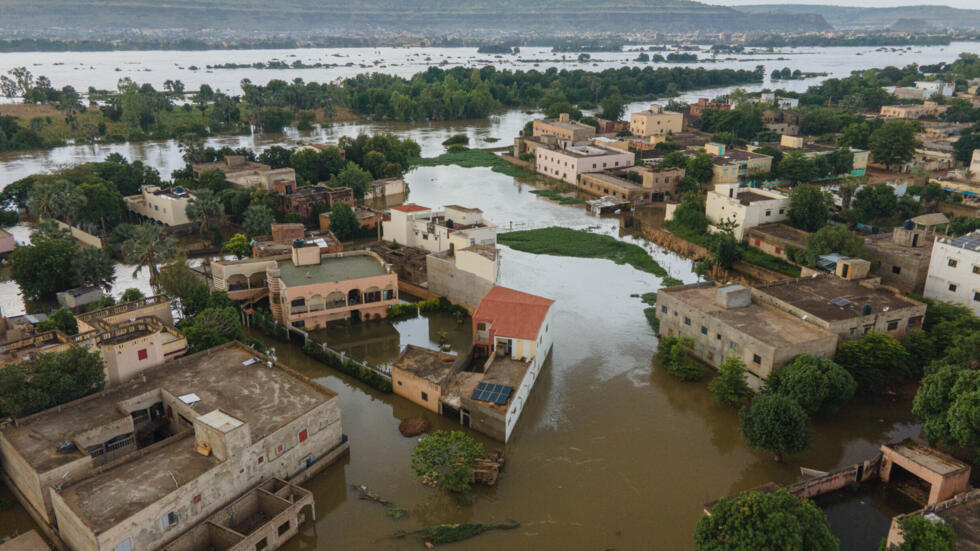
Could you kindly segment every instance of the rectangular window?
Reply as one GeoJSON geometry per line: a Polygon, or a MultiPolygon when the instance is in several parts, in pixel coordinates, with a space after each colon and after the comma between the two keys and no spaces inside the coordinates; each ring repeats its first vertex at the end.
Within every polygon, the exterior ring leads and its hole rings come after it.
{"type": "Polygon", "coordinates": [[[290,522],[288,521],[278,527],[278,535],[281,536],[285,534],[289,531],[290,527],[290,522]]]}
{"type": "Polygon", "coordinates": [[[146,349],[141,349],[137,352],[138,356],[138,360],[143,361],[141,360],[146,360],[148,357],[148,350],[146,349]]]}
{"type": "Polygon", "coordinates": [[[953,259],[952,258],[948,259],[948,266],[951,267],[957,267],[958,263],[957,259],[953,259]]]}
{"type": "Polygon", "coordinates": [[[980,302],[980,292],[975,291],[973,296],[973,300],[979,302],[980,302]]]}
{"type": "Polygon", "coordinates": [[[284,446],[281,444],[277,446],[277,453],[281,453],[280,454],[283,452],[284,446]]]}
{"type": "Polygon", "coordinates": [[[761,244],[761,240],[759,239],[755,239],[754,242],[754,246],[759,247],[761,244]]]}
{"type": "Polygon", "coordinates": [[[974,265],[972,269],[973,273],[976,274],[980,274],[980,266],[978,266],[974,265]]]}
{"type": "Polygon", "coordinates": [[[422,400],[427,402],[428,400],[428,396],[426,392],[421,392],[421,396],[422,400]]]}
{"type": "Polygon", "coordinates": [[[901,270],[902,269],[898,266],[892,266],[891,270],[893,274],[900,274],[901,270]]]}
{"type": "Polygon", "coordinates": [[[956,292],[957,288],[957,285],[953,283],[949,283],[951,284],[948,284],[948,290],[951,292],[956,292]]]}
{"type": "Polygon", "coordinates": [[[684,324],[689,326],[691,325],[691,321],[690,318],[686,317],[684,317],[684,324]]]}
{"type": "Polygon", "coordinates": [[[307,429],[304,429],[300,431],[298,435],[299,441],[301,443],[306,441],[308,437],[308,433],[307,429]]]}
{"type": "Polygon", "coordinates": [[[730,349],[735,350],[737,347],[736,343],[734,341],[730,341],[729,345],[730,349]]]}
{"type": "Polygon", "coordinates": [[[761,357],[757,354],[753,354],[753,362],[756,364],[761,364],[761,357]]]}
{"type": "Polygon", "coordinates": [[[161,525],[164,530],[167,530],[174,526],[176,526],[178,522],[178,515],[174,512],[169,512],[161,518],[161,525]]]}
{"type": "Polygon", "coordinates": [[[898,329],[898,320],[892,320],[887,322],[887,330],[889,331],[893,331],[898,329]]]}
{"type": "Polygon", "coordinates": [[[701,334],[706,335],[707,335],[708,332],[706,327],[705,326],[701,326],[700,330],[701,334]]]}
{"type": "Polygon", "coordinates": [[[662,313],[667,313],[668,309],[666,305],[663,305],[661,309],[662,313]]]}
{"type": "Polygon", "coordinates": [[[264,456],[259,456],[257,459],[257,464],[262,464],[264,461],[264,456]]]}
{"type": "Polygon", "coordinates": [[[771,216],[771,210],[766,210],[765,212],[765,216],[771,216]]]}
{"type": "Polygon", "coordinates": [[[919,326],[922,322],[923,316],[913,316],[909,318],[908,322],[908,326],[911,327],[919,326]]]}
{"type": "Polygon", "coordinates": [[[123,541],[116,546],[115,551],[132,551],[133,547],[132,546],[132,542],[131,538],[127,538],[127,539],[123,541]]]}

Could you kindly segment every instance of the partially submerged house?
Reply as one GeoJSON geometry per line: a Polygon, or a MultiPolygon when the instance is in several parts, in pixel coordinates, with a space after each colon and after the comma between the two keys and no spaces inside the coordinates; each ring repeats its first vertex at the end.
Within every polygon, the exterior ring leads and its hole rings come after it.
{"type": "MultiPolygon", "coordinates": [[[[0,431],[0,460],[26,507],[33,509],[73,551],[129,551],[159,549],[264,481],[307,476],[331,463],[347,449],[341,426],[339,400],[332,391],[277,364],[240,343],[232,342],[146,371],[136,380],[6,424],[0,431]]],[[[276,485],[263,489],[278,496],[276,485]]]]}

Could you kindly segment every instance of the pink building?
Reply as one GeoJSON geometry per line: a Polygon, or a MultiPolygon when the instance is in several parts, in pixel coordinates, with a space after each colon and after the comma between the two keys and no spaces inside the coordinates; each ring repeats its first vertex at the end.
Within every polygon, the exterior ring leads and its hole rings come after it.
{"type": "Polygon", "coordinates": [[[577,185],[578,175],[584,173],[592,173],[632,166],[635,164],[635,153],[592,145],[578,145],[556,150],[541,148],[536,149],[536,168],[537,172],[546,176],[564,181],[573,185],[577,185]]]}
{"type": "Polygon", "coordinates": [[[8,232],[0,228],[0,257],[5,257],[16,248],[16,242],[13,236],[8,232]]]}

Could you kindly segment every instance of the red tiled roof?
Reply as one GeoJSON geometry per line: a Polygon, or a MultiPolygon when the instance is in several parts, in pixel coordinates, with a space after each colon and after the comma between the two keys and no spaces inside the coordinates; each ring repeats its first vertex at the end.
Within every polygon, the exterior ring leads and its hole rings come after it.
{"type": "Polygon", "coordinates": [[[407,204],[398,206],[390,207],[395,210],[408,213],[429,210],[431,210],[427,207],[422,206],[412,203],[414,204],[407,204]]]}
{"type": "Polygon", "coordinates": [[[532,340],[536,338],[547,314],[554,301],[552,300],[500,286],[494,286],[482,299],[472,317],[474,323],[483,322],[491,323],[491,328],[497,336],[532,340]]]}

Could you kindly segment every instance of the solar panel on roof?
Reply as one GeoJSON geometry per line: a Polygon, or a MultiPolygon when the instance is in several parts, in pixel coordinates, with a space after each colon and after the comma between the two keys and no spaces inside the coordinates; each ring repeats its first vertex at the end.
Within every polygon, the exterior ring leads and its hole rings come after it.
{"type": "Polygon", "coordinates": [[[844,298],[835,298],[830,301],[831,303],[840,307],[845,307],[850,305],[851,303],[850,301],[844,298]]]}
{"type": "Polygon", "coordinates": [[[479,382],[473,392],[471,398],[477,400],[495,403],[501,405],[506,405],[513,388],[510,386],[479,382]]]}

